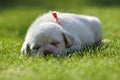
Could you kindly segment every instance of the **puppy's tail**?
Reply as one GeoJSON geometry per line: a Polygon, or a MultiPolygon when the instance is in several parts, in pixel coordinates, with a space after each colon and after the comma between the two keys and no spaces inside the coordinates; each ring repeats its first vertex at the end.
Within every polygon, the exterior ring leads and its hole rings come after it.
{"type": "Polygon", "coordinates": [[[101,42],[104,44],[110,43],[112,41],[109,39],[103,39],[101,42]]]}

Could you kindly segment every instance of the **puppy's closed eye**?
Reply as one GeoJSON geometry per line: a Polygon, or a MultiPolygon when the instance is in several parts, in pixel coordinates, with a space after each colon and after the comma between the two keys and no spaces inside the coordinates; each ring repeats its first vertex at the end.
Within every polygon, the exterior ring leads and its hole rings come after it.
{"type": "Polygon", "coordinates": [[[58,41],[54,41],[50,43],[52,44],[50,45],[56,46],[61,43],[58,41]]]}

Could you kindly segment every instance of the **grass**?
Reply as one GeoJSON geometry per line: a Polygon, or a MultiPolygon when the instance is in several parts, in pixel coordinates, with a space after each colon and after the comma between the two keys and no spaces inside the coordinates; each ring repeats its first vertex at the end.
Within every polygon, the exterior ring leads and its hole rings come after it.
{"type": "Polygon", "coordinates": [[[21,55],[20,50],[21,47],[24,40],[24,38],[26,31],[28,27],[38,15],[48,12],[48,9],[38,8],[40,7],[33,7],[19,6],[17,7],[13,7],[4,9],[0,9],[0,80],[119,80],[120,76],[120,49],[119,51],[120,45],[120,26],[119,28],[120,22],[120,8],[118,7],[112,7],[86,6],[82,6],[78,8],[73,8],[65,9],[67,8],[61,9],[54,9],[57,10],[71,12],[89,15],[93,15],[99,17],[102,23],[103,27],[103,37],[111,40],[111,42],[106,44],[105,44],[99,48],[86,50],[81,52],[75,52],[70,58],[66,57],[62,58],[55,58],[50,56],[45,58],[43,57],[36,57],[38,58],[32,57],[28,57],[30,58],[21,55]]]}

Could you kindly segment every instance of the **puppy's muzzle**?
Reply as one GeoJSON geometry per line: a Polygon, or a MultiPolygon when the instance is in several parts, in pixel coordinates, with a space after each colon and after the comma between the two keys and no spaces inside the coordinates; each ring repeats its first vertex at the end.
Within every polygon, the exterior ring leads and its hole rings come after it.
{"type": "Polygon", "coordinates": [[[54,52],[52,50],[48,49],[47,49],[43,51],[43,54],[46,56],[48,56],[52,54],[54,52]]]}
{"type": "Polygon", "coordinates": [[[31,46],[27,44],[26,49],[22,51],[23,54],[27,56],[35,55],[40,54],[42,53],[44,56],[48,56],[52,54],[53,54],[53,52],[50,48],[46,48],[42,50],[43,49],[39,46],[35,46],[37,45],[32,46],[32,48],[29,47],[31,46]]]}

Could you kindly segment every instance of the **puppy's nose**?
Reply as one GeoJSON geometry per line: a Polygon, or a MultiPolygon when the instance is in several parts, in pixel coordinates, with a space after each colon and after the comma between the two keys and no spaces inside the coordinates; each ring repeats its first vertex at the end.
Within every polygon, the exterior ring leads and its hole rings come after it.
{"type": "Polygon", "coordinates": [[[48,49],[44,51],[43,50],[43,54],[46,56],[50,55],[54,52],[52,50],[48,49]]]}

